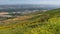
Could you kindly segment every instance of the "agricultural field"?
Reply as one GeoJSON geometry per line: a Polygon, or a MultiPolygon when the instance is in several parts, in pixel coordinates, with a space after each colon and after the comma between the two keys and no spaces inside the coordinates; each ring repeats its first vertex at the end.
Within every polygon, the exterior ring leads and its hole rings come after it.
{"type": "Polygon", "coordinates": [[[37,12],[29,14],[24,14],[26,15],[16,17],[16,18],[5,20],[0,24],[0,34],[60,34],[60,9],[52,9],[54,10],[50,10],[45,12],[37,12]]]}

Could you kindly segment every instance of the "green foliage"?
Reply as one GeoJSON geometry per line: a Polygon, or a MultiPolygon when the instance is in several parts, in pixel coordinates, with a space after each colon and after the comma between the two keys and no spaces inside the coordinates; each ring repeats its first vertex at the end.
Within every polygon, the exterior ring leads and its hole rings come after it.
{"type": "Polygon", "coordinates": [[[12,24],[8,24],[8,26],[0,26],[0,34],[60,34],[60,9],[53,9],[55,10],[51,10],[43,13],[33,13],[28,15],[24,15],[24,16],[28,16],[28,19],[27,17],[23,17],[22,19],[20,18],[19,20],[19,18],[15,20],[11,19],[12,20],[8,20],[7,19],[6,24],[7,22],[12,24]],[[31,18],[30,19],[30,17],[31,17],[31,18]],[[23,18],[24,18],[25,19],[23,19],[23,18]],[[20,19],[21,19],[21,20],[20,21],[20,19]]]}

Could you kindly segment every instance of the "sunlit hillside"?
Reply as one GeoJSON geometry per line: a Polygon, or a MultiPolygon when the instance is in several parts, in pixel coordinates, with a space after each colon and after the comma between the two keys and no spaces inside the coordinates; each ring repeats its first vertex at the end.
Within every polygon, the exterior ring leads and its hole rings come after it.
{"type": "Polygon", "coordinates": [[[0,34],[60,34],[60,9],[53,9],[55,10],[51,10],[44,12],[37,12],[29,14],[24,14],[26,15],[15,17],[17,18],[10,19],[3,21],[4,22],[0,24],[0,34]]]}

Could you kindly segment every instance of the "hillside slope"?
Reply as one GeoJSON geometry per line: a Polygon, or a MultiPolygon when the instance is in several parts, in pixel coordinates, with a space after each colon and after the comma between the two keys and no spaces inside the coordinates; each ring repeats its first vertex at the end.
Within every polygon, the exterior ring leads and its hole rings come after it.
{"type": "Polygon", "coordinates": [[[22,16],[18,16],[17,18],[11,19],[9,19],[2,22],[4,23],[0,25],[0,34],[60,34],[60,9],[53,9],[55,10],[50,10],[46,12],[39,12],[26,15],[22,16]]]}

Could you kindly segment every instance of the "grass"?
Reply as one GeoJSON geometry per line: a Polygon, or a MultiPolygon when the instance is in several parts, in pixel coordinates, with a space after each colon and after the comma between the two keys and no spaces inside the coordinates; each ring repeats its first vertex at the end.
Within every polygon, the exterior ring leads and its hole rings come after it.
{"type": "Polygon", "coordinates": [[[20,16],[16,18],[7,20],[4,21],[4,24],[0,25],[0,34],[60,34],[60,9],[56,9],[52,10],[47,11],[49,12],[38,13],[40,12],[34,13],[27,15],[20,16]]]}

